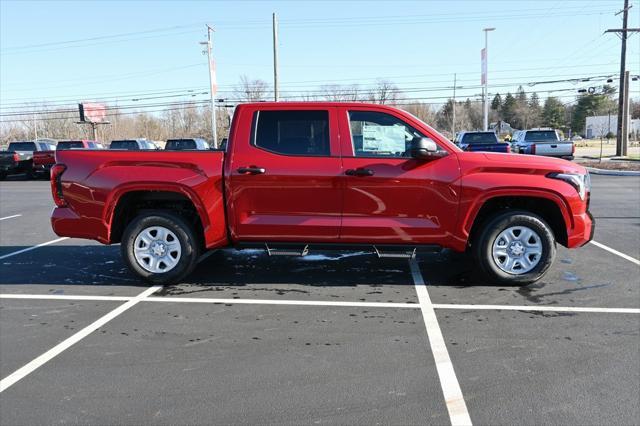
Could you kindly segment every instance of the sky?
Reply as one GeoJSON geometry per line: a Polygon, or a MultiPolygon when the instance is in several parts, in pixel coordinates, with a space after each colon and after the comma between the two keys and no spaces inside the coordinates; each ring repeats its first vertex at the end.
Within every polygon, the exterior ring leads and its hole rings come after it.
{"type": "MultiPolygon", "coordinates": [[[[527,92],[537,92],[542,99],[551,95],[569,103],[581,88],[602,86],[611,75],[616,86],[620,63],[620,39],[614,34],[603,34],[607,28],[620,28],[623,0],[575,1],[542,0],[532,1],[228,1],[24,1],[0,0],[0,112],[17,111],[26,104],[72,105],[81,101],[102,100],[111,105],[142,105],[149,110],[157,103],[207,99],[208,77],[207,60],[199,43],[206,39],[206,23],[215,27],[213,52],[217,63],[218,98],[237,99],[232,91],[242,75],[273,83],[272,13],[277,13],[279,21],[279,77],[282,96],[293,98],[303,92],[319,95],[321,84],[358,84],[361,89],[371,88],[380,78],[395,82],[405,99],[438,104],[451,97],[455,73],[457,98],[479,99],[480,89],[480,50],[484,45],[483,27],[496,27],[489,35],[489,92],[504,94],[522,84],[527,92]],[[592,77],[592,81],[565,81],[549,84],[539,82],[592,77]]],[[[640,74],[640,33],[628,40],[627,67],[633,74],[640,74]]],[[[632,0],[628,27],[640,27],[640,0],[632,0]]],[[[632,83],[632,97],[640,98],[640,81],[632,83]]]]}

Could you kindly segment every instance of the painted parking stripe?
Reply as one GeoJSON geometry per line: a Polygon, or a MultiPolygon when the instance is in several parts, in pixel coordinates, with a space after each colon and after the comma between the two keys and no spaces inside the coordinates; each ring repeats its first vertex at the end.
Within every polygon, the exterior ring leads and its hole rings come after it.
{"type": "Polygon", "coordinates": [[[160,297],[148,297],[144,302],[162,302],[171,303],[175,302],[180,303],[206,303],[229,304],[245,304],[268,305],[283,305],[306,306],[320,306],[343,307],[368,307],[391,308],[418,308],[420,305],[413,303],[396,303],[390,302],[386,303],[380,302],[366,302],[334,301],[313,301],[291,300],[248,299],[223,299],[201,298],[160,297]]]}
{"type": "Polygon", "coordinates": [[[471,310],[510,310],[532,312],[536,311],[551,312],[566,312],[589,313],[612,313],[635,314],[640,314],[640,309],[632,308],[608,308],[586,307],[567,307],[545,306],[509,305],[485,305],[463,304],[433,304],[434,309],[448,309],[471,310]]]}
{"type": "Polygon", "coordinates": [[[635,264],[640,266],[640,260],[639,260],[628,255],[618,251],[601,243],[592,240],[590,243],[605,250],[610,252],[631,262],[635,264]]]}
{"type": "Polygon", "coordinates": [[[0,381],[0,393],[31,373],[67,349],[107,323],[137,304],[148,296],[161,289],[163,286],[152,286],[130,300],[111,311],[94,322],[60,343],[48,351],[28,363],[0,381]]]}
{"type": "Polygon", "coordinates": [[[20,217],[23,215],[21,214],[15,214],[17,215],[13,215],[5,217],[0,218],[0,222],[1,221],[13,218],[20,217]]]}
{"type": "Polygon", "coordinates": [[[470,425],[472,424],[463,395],[452,364],[435,312],[433,304],[431,302],[426,285],[424,281],[417,262],[414,259],[409,262],[414,282],[427,332],[429,343],[432,351],[449,416],[452,425],[470,425]]]}
{"type": "Polygon", "coordinates": [[[57,243],[65,240],[70,238],[67,237],[63,237],[43,243],[30,247],[13,252],[0,256],[0,260],[1,260],[20,254],[34,250],[38,248],[46,246],[57,243]]]}
{"type": "Polygon", "coordinates": [[[135,297],[119,296],[101,296],[79,295],[65,295],[43,294],[0,294],[0,299],[20,299],[43,300],[59,300],[94,301],[128,301],[133,299],[135,297]]]}
{"type": "MultiPolygon", "coordinates": [[[[234,299],[212,298],[168,297],[158,297],[153,296],[145,298],[142,302],[214,304],[252,304],[275,305],[306,306],[360,307],[383,308],[400,308],[419,309],[420,305],[416,303],[371,302],[329,301],[270,300],[266,299],[234,299]]],[[[502,310],[560,312],[636,314],[640,314],[640,308],[616,308],[582,307],[523,305],[487,305],[465,304],[437,304],[432,304],[434,309],[464,310],[502,310]]],[[[93,301],[131,301],[135,296],[107,296],[73,295],[29,294],[10,293],[12,294],[0,294],[0,299],[62,300],[93,301]]]]}

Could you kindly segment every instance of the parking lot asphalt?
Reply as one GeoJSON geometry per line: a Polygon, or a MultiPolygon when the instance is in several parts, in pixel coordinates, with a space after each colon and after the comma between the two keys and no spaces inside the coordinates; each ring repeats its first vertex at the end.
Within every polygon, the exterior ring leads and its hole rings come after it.
{"type": "Polygon", "coordinates": [[[184,283],[155,290],[147,298],[135,298],[148,287],[138,282],[123,266],[117,246],[104,246],[84,240],[68,239],[33,249],[36,245],[58,240],[48,224],[52,204],[48,182],[15,180],[0,183],[0,374],[9,387],[0,386],[0,424],[70,424],[257,424],[438,424],[463,423],[466,415],[475,424],[636,424],[640,414],[640,265],[640,177],[594,176],[591,210],[598,222],[594,239],[608,249],[590,244],[578,250],[559,249],[555,265],[540,282],[524,287],[492,286],[477,279],[466,256],[449,252],[420,256],[412,266],[406,260],[378,259],[367,253],[322,253],[300,258],[270,258],[257,251],[221,250],[207,257],[184,283]]]}

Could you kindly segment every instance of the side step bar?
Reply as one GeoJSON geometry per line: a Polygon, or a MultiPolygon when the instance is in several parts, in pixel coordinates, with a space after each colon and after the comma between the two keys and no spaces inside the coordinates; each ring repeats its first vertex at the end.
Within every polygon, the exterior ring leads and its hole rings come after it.
{"type": "Polygon", "coordinates": [[[378,258],[392,258],[415,259],[417,247],[412,250],[400,251],[397,250],[393,251],[384,251],[375,246],[373,247],[378,258]]]}
{"type": "Polygon", "coordinates": [[[304,256],[308,254],[308,245],[305,245],[301,250],[297,250],[294,248],[283,248],[285,247],[277,248],[270,248],[266,242],[264,245],[268,255],[271,256],[304,256]]]}
{"type": "Polygon", "coordinates": [[[363,251],[373,253],[379,258],[414,259],[417,253],[436,253],[442,250],[441,246],[429,245],[404,245],[382,244],[377,245],[356,243],[352,244],[314,243],[288,242],[241,242],[234,247],[239,250],[246,249],[264,249],[269,256],[293,256],[300,257],[308,255],[310,251],[363,251]]]}

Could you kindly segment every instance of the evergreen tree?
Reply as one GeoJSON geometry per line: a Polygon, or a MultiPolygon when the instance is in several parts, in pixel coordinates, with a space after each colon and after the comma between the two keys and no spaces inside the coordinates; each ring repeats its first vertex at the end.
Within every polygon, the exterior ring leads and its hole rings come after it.
{"type": "Polygon", "coordinates": [[[500,111],[503,120],[508,123],[513,127],[516,119],[516,113],[517,101],[510,92],[506,95],[500,111]]]}
{"type": "Polygon", "coordinates": [[[546,127],[559,128],[564,127],[565,123],[565,107],[557,98],[553,97],[548,97],[545,102],[542,112],[542,125],[546,127]]]}
{"type": "Polygon", "coordinates": [[[502,99],[499,93],[497,93],[494,97],[491,103],[491,109],[495,111],[500,111],[500,110],[502,106],[502,99]]]}

